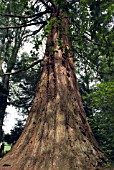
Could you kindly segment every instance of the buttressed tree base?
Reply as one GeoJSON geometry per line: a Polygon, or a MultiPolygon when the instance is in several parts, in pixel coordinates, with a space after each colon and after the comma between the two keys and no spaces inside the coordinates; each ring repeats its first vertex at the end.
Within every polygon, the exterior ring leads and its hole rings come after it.
{"type": "Polygon", "coordinates": [[[68,34],[69,26],[69,21],[67,15],[58,8],[54,10],[52,17],[53,21],[51,27],[50,33],[47,39],[46,51],[43,60],[43,65],[41,77],[40,81],[37,87],[35,97],[27,121],[25,128],[21,136],[10,152],[0,161],[0,170],[66,170],[105,170],[109,169],[105,167],[106,159],[104,155],[101,151],[96,141],[87,121],[85,112],[83,108],[76,78],[73,60],[73,56],[69,38],[68,34]]]}

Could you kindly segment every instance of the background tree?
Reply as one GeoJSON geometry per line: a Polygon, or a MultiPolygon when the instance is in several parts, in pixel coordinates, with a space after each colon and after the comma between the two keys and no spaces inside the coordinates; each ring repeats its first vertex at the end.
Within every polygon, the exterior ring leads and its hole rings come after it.
{"type": "MultiPolygon", "coordinates": [[[[5,72],[10,73],[13,69],[17,59],[18,52],[22,44],[23,37],[25,33],[25,28],[23,28],[13,30],[8,28],[4,30],[1,30],[1,40],[0,57],[1,65],[0,69],[1,79],[0,84],[2,88],[1,87],[0,94],[1,98],[0,103],[0,142],[2,139],[2,127],[5,114],[5,112],[7,105],[7,101],[9,93],[9,88],[10,74],[4,74],[5,72]]],[[[8,0],[7,2],[2,2],[1,5],[1,11],[7,13],[16,12],[16,6],[14,6],[18,4],[12,1],[11,4],[8,0]]],[[[13,19],[2,17],[0,20],[0,24],[3,25],[5,19],[5,24],[11,24],[12,22],[15,24],[21,22],[18,20],[13,18],[13,19]]]]}
{"type": "Polygon", "coordinates": [[[29,23],[33,21],[28,21],[29,17],[25,17],[17,16],[16,17],[12,16],[12,12],[15,16],[18,10],[18,15],[23,14],[30,14],[30,12],[28,6],[28,2],[23,2],[19,1],[13,2],[15,1],[3,1],[5,2],[1,2],[0,8],[1,13],[0,24],[3,26],[10,25],[10,27],[6,27],[5,29],[1,29],[0,35],[1,39],[0,52],[0,77],[1,75],[0,84],[0,133],[0,141],[2,141],[2,128],[5,114],[6,114],[5,110],[6,110],[7,105],[12,103],[10,97],[12,93],[14,93],[13,89],[10,87],[14,86],[12,84],[12,75],[13,75],[12,71],[16,71],[16,73],[20,72],[20,71],[28,69],[29,64],[29,68],[37,64],[37,62],[33,63],[31,62],[39,58],[37,57],[36,59],[36,56],[32,54],[32,58],[27,58],[26,55],[28,54],[19,55],[19,51],[25,41],[28,41],[29,33],[31,37],[32,36],[34,35],[34,32],[30,31],[31,30],[25,28],[26,26],[30,26],[34,23],[29,23]],[[2,15],[5,13],[7,15],[2,15]],[[28,25],[26,23],[27,21],[28,25]],[[13,17],[8,17],[11,16],[13,17]],[[26,61],[26,66],[25,64],[26,61]]]}

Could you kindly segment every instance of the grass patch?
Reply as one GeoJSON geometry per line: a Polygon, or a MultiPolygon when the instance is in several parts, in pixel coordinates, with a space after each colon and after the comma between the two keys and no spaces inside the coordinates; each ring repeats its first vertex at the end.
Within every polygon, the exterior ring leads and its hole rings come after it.
{"type": "Polygon", "coordinates": [[[5,153],[9,151],[10,149],[11,151],[11,145],[5,145],[4,152],[5,153]]]}
{"type": "MultiPolygon", "coordinates": [[[[11,145],[5,142],[4,143],[4,154],[7,153],[10,149],[11,151],[11,145]]],[[[0,143],[0,148],[2,144],[3,143],[0,143]]]]}

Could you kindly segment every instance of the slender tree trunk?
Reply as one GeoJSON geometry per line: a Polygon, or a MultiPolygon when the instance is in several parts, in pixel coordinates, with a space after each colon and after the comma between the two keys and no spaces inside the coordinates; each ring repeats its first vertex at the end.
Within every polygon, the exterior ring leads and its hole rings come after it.
{"type": "MultiPolygon", "coordinates": [[[[3,131],[2,129],[5,115],[5,111],[7,107],[7,101],[9,93],[9,87],[10,75],[5,75],[3,76],[2,77],[2,81],[0,85],[0,141],[2,141],[3,133],[2,135],[3,131]]],[[[11,72],[14,67],[14,66],[16,62],[16,58],[20,47],[22,43],[22,38],[24,34],[24,31],[21,32],[21,30],[17,30],[16,33],[14,41],[14,46],[11,51],[11,54],[10,54],[6,52],[6,58],[10,59],[7,62],[7,67],[6,72],[9,73],[11,72]]],[[[5,46],[3,46],[3,50],[4,48],[7,52],[8,50],[12,45],[10,44],[12,44],[12,40],[8,41],[7,41],[6,45],[6,49],[5,46]]],[[[4,73],[2,69],[2,61],[0,64],[0,73],[3,74],[4,74],[4,73]]],[[[3,41],[4,45],[5,43],[5,38],[3,41]]],[[[1,55],[2,57],[2,53],[1,51],[1,55]]]]}
{"type": "Polygon", "coordinates": [[[9,91],[9,75],[5,75],[4,77],[3,75],[2,81],[3,79],[2,84],[1,86],[0,84],[0,143],[2,141],[3,133],[3,132],[2,128],[5,114],[5,112],[7,105],[7,99],[9,91]]]}
{"type": "Polygon", "coordinates": [[[68,37],[68,19],[66,15],[57,9],[54,16],[56,19],[55,27],[52,23],[52,30],[47,40],[47,44],[41,78],[39,85],[37,87],[36,93],[25,128],[21,136],[13,148],[0,162],[0,169],[13,170],[79,170],[103,170],[106,168],[104,166],[105,158],[103,154],[100,150],[91,130],[87,121],[85,113],[82,105],[75,73],[72,54],[71,51],[70,41],[68,37]]]}

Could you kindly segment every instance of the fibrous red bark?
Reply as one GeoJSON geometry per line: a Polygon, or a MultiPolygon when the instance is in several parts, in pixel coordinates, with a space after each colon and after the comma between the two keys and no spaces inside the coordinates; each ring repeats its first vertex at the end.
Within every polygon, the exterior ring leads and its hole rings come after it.
{"type": "Polygon", "coordinates": [[[53,25],[50,35],[48,36],[46,50],[44,58],[44,63],[40,82],[37,88],[33,104],[31,108],[29,116],[24,130],[21,136],[10,152],[0,161],[0,169],[13,170],[79,170],[103,170],[106,168],[104,166],[105,158],[98,145],[89,126],[82,104],[77,82],[73,61],[73,57],[71,52],[71,48],[70,41],[68,37],[68,20],[67,15],[59,11],[58,15],[53,17],[56,17],[56,22],[55,26],[53,25]],[[58,43],[58,38],[61,42],[62,46],[58,43]]]}

